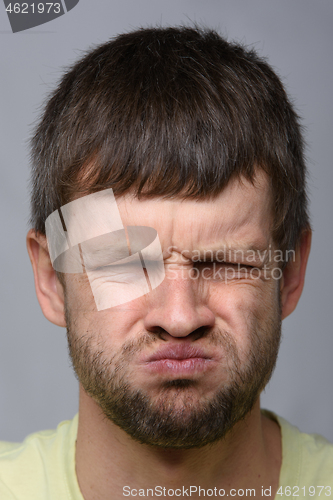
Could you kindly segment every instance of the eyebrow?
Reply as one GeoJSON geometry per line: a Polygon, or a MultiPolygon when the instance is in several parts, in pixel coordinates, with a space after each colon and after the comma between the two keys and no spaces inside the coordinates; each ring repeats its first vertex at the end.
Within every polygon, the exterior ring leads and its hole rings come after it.
{"type": "MultiPolygon", "coordinates": [[[[208,262],[212,261],[225,262],[236,262],[234,263],[249,262],[259,265],[264,265],[269,259],[274,249],[271,244],[266,244],[262,245],[254,244],[245,245],[239,244],[225,245],[227,244],[216,245],[215,243],[214,247],[206,248],[199,248],[191,251],[185,250],[180,251],[183,256],[195,262],[208,262]]],[[[131,254],[128,247],[127,242],[118,241],[110,245],[104,245],[101,247],[84,248],[84,242],[82,247],[84,259],[86,266],[116,263],[118,261],[130,256],[131,254]]],[[[146,249],[145,260],[157,260],[154,251],[150,256],[146,249]]]]}

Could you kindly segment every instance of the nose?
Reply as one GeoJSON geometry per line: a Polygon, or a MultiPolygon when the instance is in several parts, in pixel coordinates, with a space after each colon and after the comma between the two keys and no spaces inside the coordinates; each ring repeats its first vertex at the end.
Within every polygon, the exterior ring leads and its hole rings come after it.
{"type": "Polygon", "coordinates": [[[171,280],[166,278],[150,295],[147,313],[144,319],[144,326],[146,330],[155,333],[159,332],[163,330],[173,337],[186,337],[197,330],[209,329],[213,327],[215,323],[215,317],[213,313],[206,304],[200,302],[195,289],[191,280],[184,279],[180,280],[171,280]]]}

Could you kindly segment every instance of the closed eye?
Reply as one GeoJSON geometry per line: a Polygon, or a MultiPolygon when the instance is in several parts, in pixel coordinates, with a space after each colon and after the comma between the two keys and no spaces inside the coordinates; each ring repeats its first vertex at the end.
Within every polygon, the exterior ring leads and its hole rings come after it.
{"type": "Polygon", "coordinates": [[[252,269],[252,268],[256,268],[258,266],[253,266],[248,264],[231,262],[219,261],[197,261],[193,263],[196,266],[214,266],[233,267],[237,267],[235,268],[242,267],[252,269]]]}
{"type": "Polygon", "coordinates": [[[208,280],[219,281],[223,280],[224,282],[238,280],[258,278],[260,272],[258,268],[248,264],[244,264],[232,262],[210,261],[199,261],[194,263],[194,268],[198,270],[198,277],[208,280]]]}

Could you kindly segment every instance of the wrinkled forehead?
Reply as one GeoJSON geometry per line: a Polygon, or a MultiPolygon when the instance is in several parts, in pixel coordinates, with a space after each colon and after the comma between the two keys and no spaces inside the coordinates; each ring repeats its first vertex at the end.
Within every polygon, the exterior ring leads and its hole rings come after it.
{"type": "Polygon", "coordinates": [[[192,244],[198,246],[215,242],[217,237],[226,241],[232,236],[235,240],[244,239],[249,232],[252,238],[262,239],[270,236],[273,217],[271,187],[268,176],[258,168],[253,183],[243,177],[232,179],[220,194],[212,199],[194,199],[175,197],[171,198],[153,197],[137,197],[131,193],[121,196],[115,196],[112,188],[77,198],[63,206],[48,217],[46,224],[47,237],[53,260],[67,249],[85,243],[86,248],[95,248],[109,245],[122,255],[128,251],[130,235],[132,249],[143,248],[152,242],[153,236],[157,232],[165,245],[180,244],[192,244]],[[134,226],[141,229],[134,230],[134,226]]]}
{"type": "Polygon", "coordinates": [[[216,244],[218,238],[226,244],[232,240],[243,240],[249,237],[263,240],[271,237],[273,222],[273,208],[271,186],[268,176],[262,171],[258,171],[253,183],[244,178],[233,178],[221,193],[213,198],[197,199],[176,197],[170,198],[138,198],[131,194],[117,197],[117,202],[123,223],[127,225],[144,225],[153,227],[157,230],[163,246],[178,245],[187,247],[191,244],[195,249],[199,246],[216,244]]]}

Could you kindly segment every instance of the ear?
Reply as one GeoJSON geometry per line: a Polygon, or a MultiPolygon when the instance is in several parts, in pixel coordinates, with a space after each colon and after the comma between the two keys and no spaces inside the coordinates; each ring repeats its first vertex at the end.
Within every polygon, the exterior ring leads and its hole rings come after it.
{"type": "Polygon", "coordinates": [[[293,255],[286,266],[284,270],[280,285],[281,297],[282,319],[283,319],[293,312],[296,307],[302,292],[304,284],[305,275],[309,253],[310,253],[312,233],[310,229],[303,231],[299,244],[295,250],[293,255]]]}
{"type": "Polygon", "coordinates": [[[47,243],[46,236],[35,232],[34,230],[30,230],[27,235],[27,247],[33,270],[37,297],[43,313],[48,320],[57,325],[62,327],[66,327],[64,301],[64,290],[52,266],[49,254],[47,243]]]}

